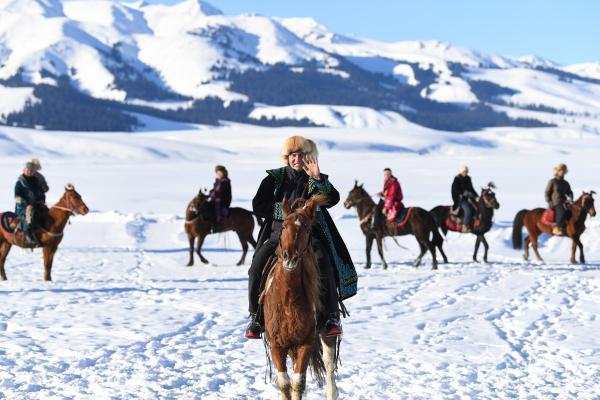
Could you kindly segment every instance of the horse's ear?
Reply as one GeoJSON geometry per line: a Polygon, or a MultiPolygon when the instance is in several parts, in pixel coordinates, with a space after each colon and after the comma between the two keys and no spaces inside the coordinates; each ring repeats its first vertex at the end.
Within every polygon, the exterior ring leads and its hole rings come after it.
{"type": "Polygon", "coordinates": [[[329,200],[327,196],[323,194],[319,194],[315,196],[314,196],[306,202],[305,206],[308,210],[310,215],[314,215],[314,214],[316,210],[317,206],[321,206],[327,204],[329,200]]]}
{"type": "Polygon", "coordinates": [[[359,187],[360,188],[362,189],[364,185],[364,183],[362,184],[360,184],[359,187]]]}
{"type": "Polygon", "coordinates": [[[359,181],[355,180],[354,188],[357,188],[358,186],[358,182],[359,181]]]}
{"type": "Polygon", "coordinates": [[[284,198],[282,204],[282,208],[284,216],[285,217],[292,213],[292,210],[290,205],[286,198],[284,198]]]}
{"type": "Polygon", "coordinates": [[[487,186],[488,186],[489,189],[496,189],[496,186],[494,182],[492,181],[490,181],[487,186]]]}
{"type": "Polygon", "coordinates": [[[596,193],[593,189],[591,192],[590,190],[590,195],[595,195],[596,193]]]}

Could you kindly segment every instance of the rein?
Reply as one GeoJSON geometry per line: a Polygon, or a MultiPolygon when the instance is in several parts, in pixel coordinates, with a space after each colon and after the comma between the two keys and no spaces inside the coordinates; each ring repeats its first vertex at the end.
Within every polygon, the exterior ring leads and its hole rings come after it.
{"type": "MultiPolygon", "coordinates": [[[[52,209],[56,209],[68,212],[69,214],[73,216],[75,215],[75,211],[73,208],[69,208],[56,205],[53,206],[49,208],[52,209]]],[[[40,227],[40,230],[45,234],[46,234],[51,237],[62,237],[64,234],[64,230],[58,233],[51,232],[45,229],[40,227]]]]}
{"type": "Polygon", "coordinates": [[[202,215],[199,215],[194,218],[190,220],[187,220],[184,222],[186,225],[195,223],[201,216],[202,215]]]}

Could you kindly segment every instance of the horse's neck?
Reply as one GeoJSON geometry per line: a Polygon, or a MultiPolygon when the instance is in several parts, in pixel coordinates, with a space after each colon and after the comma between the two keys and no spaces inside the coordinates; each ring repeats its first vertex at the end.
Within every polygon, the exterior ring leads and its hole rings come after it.
{"type": "Polygon", "coordinates": [[[368,194],[366,194],[357,205],[357,212],[359,216],[360,219],[363,219],[368,214],[375,208],[375,203],[368,194]]]}
{"type": "Polygon", "coordinates": [[[587,209],[584,207],[580,206],[581,202],[581,200],[576,201],[571,207],[571,211],[573,219],[576,224],[580,224],[584,223],[587,217],[587,209]]]}
{"type": "Polygon", "coordinates": [[[62,232],[66,225],[69,220],[71,213],[68,211],[56,208],[50,208],[48,211],[48,220],[44,227],[47,231],[54,232],[62,232]]]}
{"type": "Polygon", "coordinates": [[[478,205],[480,214],[481,216],[481,221],[483,225],[491,227],[492,222],[494,213],[494,210],[491,208],[486,207],[486,206],[483,200],[481,200],[478,205]]]}

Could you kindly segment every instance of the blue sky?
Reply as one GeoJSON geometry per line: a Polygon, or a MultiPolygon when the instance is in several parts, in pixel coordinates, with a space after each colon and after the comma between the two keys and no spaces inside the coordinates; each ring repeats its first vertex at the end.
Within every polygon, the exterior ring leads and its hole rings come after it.
{"type": "MultiPolygon", "coordinates": [[[[421,39],[436,39],[456,45],[507,55],[517,56],[533,54],[548,58],[563,64],[586,62],[600,62],[600,0],[425,0],[258,0],[208,0],[211,4],[222,10],[225,14],[256,13],[266,15],[287,17],[294,16],[310,16],[337,32],[354,34],[389,41],[421,39]]],[[[153,2],[174,3],[178,0],[151,0],[153,2]]]]}

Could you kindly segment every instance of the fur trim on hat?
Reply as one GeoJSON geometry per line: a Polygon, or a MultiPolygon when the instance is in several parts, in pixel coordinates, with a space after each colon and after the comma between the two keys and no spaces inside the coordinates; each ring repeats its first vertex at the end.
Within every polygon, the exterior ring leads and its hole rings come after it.
{"type": "Polygon", "coordinates": [[[301,152],[307,154],[311,152],[311,147],[307,140],[301,136],[291,136],[286,139],[283,144],[281,150],[280,154],[280,158],[281,162],[285,165],[289,165],[288,158],[289,155],[295,152],[301,152]]]}
{"type": "Polygon", "coordinates": [[[310,150],[308,154],[313,158],[315,159],[319,159],[318,158],[319,153],[317,145],[314,141],[310,139],[306,139],[307,143],[309,144],[310,150]]]}
{"type": "Polygon", "coordinates": [[[30,162],[34,165],[37,171],[41,171],[42,169],[41,163],[40,163],[39,159],[35,158],[33,158],[30,162]]]}

